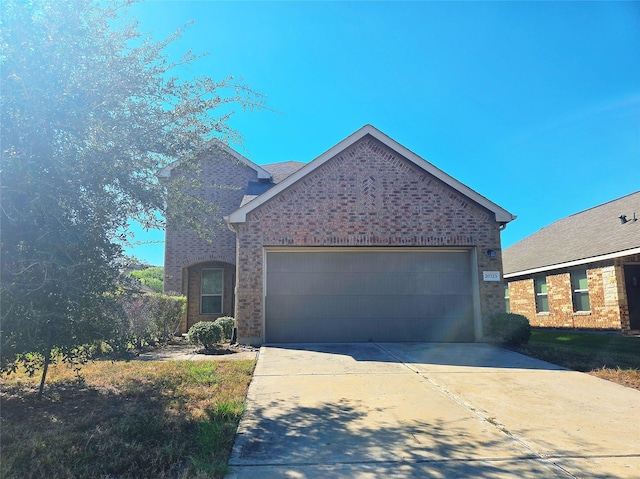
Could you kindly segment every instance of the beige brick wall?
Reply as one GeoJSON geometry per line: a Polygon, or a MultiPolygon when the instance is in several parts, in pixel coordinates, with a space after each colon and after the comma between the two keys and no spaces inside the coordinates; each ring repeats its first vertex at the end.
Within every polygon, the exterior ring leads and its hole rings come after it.
{"type": "Polygon", "coordinates": [[[606,330],[623,328],[621,310],[619,300],[621,290],[624,291],[624,278],[621,274],[621,268],[612,261],[595,264],[587,267],[587,277],[589,292],[590,312],[574,311],[570,269],[551,272],[546,273],[549,308],[549,313],[536,313],[535,306],[534,280],[533,276],[521,279],[509,281],[510,306],[511,312],[526,316],[533,327],[601,329],[606,330]]]}
{"type": "MultiPolygon", "coordinates": [[[[534,281],[531,277],[526,279],[512,281],[510,280],[508,284],[509,290],[509,298],[510,310],[512,313],[521,314],[527,317],[532,325],[534,325],[536,315],[535,298],[534,281]]],[[[545,318],[540,318],[541,320],[545,318]]]]}
{"type": "Polygon", "coordinates": [[[500,233],[494,214],[473,202],[370,137],[365,137],[290,187],[248,214],[246,223],[237,225],[238,241],[238,270],[236,316],[239,338],[243,342],[260,342],[263,334],[263,250],[269,246],[364,246],[477,247],[481,315],[483,320],[504,309],[504,294],[502,282],[482,282],[482,270],[501,270],[500,233]],[[490,259],[486,252],[490,248],[499,254],[490,259]]]}

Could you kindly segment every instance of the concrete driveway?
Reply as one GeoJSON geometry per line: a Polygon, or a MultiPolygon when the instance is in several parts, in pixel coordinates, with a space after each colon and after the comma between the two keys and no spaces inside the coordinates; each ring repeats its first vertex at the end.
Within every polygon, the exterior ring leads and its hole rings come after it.
{"type": "Polygon", "coordinates": [[[640,478],[640,392],[622,386],[484,344],[388,343],[364,343],[360,344],[317,344],[264,346],[261,350],[256,370],[248,392],[248,406],[239,428],[231,457],[229,478],[421,478],[425,477],[522,478],[640,478]]]}

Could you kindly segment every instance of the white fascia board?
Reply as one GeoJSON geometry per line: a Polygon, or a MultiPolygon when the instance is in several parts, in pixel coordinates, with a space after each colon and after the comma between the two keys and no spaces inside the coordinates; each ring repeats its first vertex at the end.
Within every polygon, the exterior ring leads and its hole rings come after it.
{"type": "Polygon", "coordinates": [[[445,173],[392,139],[371,125],[366,125],[361,128],[301,168],[296,172],[249,203],[229,215],[229,221],[233,223],[245,223],[247,213],[260,206],[291,185],[312,172],[323,164],[367,135],[371,135],[379,141],[406,158],[420,168],[426,171],[472,200],[495,213],[497,222],[506,223],[514,220],[515,216],[445,173]]]}
{"type": "Polygon", "coordinates": [[[636,254],[640,254],[640,247],[631,249],[587,258],[545,266],[509,273],[502,274],[504,278],[507,279],[539,273],[587,264],[636,254]]]}
{"type": "Polygon", "coordinates": [[[507,223],[517,218],[507,211],[457,180],[427,161],[400,144],[380,131],[369,125],[366,126],[372,128],[370,134],[386,145],[414,163],[418,167],[425,170],[443,182],[484,207],[495,213],[497,222],[502,223],[507,223]]]}
{"type": "Polygon", "coordinates": [[[258,179],[270,179],[272,178],[271,174],[236,151],[225,144],[221,144],[222,148],[228,153],[238,160],[257,172],[258,179]]]}
{"type": "Polygon", "coordinates": [[[346,148],[357,141],[365,135],[362,131],[367,127],[364,127],[351,135],[315,159],[305,165],[284,180],[257,197],[249,203],[230,214],[227,221],[233,223],[245,223],[247,213],[260,206],[291,185],[312,172],[346,148]]]}
{"type": "MultiPolygon", "coordinates": [[[[236,151],[224,143],[218,140],[210,140],[209,145],[213,144],[216,147],[220,148],[238,161],[244,164],[255,171],[256,171],[258,179],[270,179],[272,178],[271,174],[236,151]]],[[[182,160],[176,160],[161,170],[160,171],[157,176],[161,178],[170,178],[172,170],[179,166],[182,160]]]]}

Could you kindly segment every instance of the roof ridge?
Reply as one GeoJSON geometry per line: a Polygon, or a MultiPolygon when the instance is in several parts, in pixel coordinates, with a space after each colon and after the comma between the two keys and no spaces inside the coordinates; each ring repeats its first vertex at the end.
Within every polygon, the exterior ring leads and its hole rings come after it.
{"type": "Polygon", "coordinates": [[[633,219],[625,220],[624,216],[635,215],[640,212],[640,190],[619,197],[561,218],[534,232],[505,249],[503,255],[503,265],[505,277],[548,270],[564,266],[581,264],[594,258],[609,259],[626,252],[640,250],[640,238],[638,234],[638,224],[633,219]]]}
{"type": "Polygon", "coordinates": [[[284,161],[278,161],[269,163],[265,163],[258,166],[263,166],[261,167],[267,166],[280,164],[291,163],[296,163],[305,164],[307,163],[302,161],[296,160],[286,160],[284,161]]]}
{"type": "Polygon", "coordinates": [[[615,202],[620,201],[631,196],[635,195],[640,193],[640,190],[636,191],[608,201],[585,209],[581,211],[571,214],[565,217],[558,220],[557,221],[568,218],[585,213],[591,210],[601,208],[615,202]]]}
{"type": "Polygon", "coordinates": [[[523,238],[514,243],[506,249],[510,248],[515,245],[535,234],[549,228],[554,225],[558,223],[563,222],[592,210],[595,210],[606,206],[618,201],[620,201],[636,194],[640,194],[640,190],[633,192],[614,199],[608,201],[585,209],[568,215],[557,219],[546,225],[542,227],[538,230],[523,238]]]}

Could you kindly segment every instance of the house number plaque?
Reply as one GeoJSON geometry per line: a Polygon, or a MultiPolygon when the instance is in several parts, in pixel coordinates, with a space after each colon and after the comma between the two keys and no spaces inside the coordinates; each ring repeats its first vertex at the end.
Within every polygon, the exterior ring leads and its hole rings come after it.
{"type": "Polygon", "coordinates": [[[500,272],[498,271],[483,271],[483,281],[500,281],[500,272]]]}

